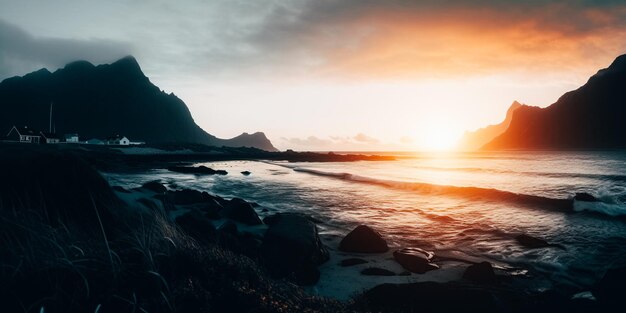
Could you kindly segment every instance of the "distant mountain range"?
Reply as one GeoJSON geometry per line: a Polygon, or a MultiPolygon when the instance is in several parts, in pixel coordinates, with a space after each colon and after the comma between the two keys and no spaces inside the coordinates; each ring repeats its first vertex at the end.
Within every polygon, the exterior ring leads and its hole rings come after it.
{"type": "Polygon", "coordinates": [[[475,149],[479,147],[483,150],[581,150],[626,149],[626,55],[621,55],[608,68],[600,70],[587,81],[582,87],[564,94],[553,104],[545,108],[522,105],[515,108],[515,102],[507,113],[507,117],[503,123],[495,125],[473,132],[468,132],[461,141],[461,146],[466,148],[475,149]],[[481,142],[485,143],[480,147],[481,142]]]}
{"type": "Polygon", "coordinates": [[[76,133],[85,138],[105,138],[115,134],[121,134],[135,141],[144,141],[148,143],[197,143],[215,146],[244,147],[253,147],[269,151],[277,150],[262,132],[252,134],[244,133],[231,139],[221,139],[207,133],[195,123],[185,103],[172,93],[167,94],[154,85],[143,73],[135,58],[128,56],[110,64],[96,66],[86,61],[73,62],[52,73],[45,68],[20,77],[12,77],[0,82],[0,130],[4,136],[14,124],[47,131],[49,127],[49,116],[50,104],[53,103],[53,123],[57,133],[76,133]]]}

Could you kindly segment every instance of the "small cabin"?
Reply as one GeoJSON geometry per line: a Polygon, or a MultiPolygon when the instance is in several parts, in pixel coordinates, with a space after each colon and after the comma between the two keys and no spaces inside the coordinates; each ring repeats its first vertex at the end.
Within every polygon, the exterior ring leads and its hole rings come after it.
{"type": "Polygon", "coordinates": [[[107,138],[106,143],[108,145],[124,145],[126,146],[130,144],[130,140],[127,137],[119,135],[117,135],[107,138]]]}
{"type": "Polygon", "coordinates": [[[19,142],[24,143],[36,143],[36,144],[40,143],[41,137],[39,133],[31,129],[26,126],[20,128],[13,126],[7,135],[7,140],[19,142]]]}
{"type": "Polygon", "coordinates": [[[60,142],[61,141],[59,137],[55,134],[46,132],[40,132],[41,138],[41,143],[50,144],[56,144],[60,142]]]}
{"type": "Polygon", "coordinates": [[[67,143],[80,143],[78,134],[73,133],[71,134],[65,134],[64,137],[64,141],[67,143]]]}

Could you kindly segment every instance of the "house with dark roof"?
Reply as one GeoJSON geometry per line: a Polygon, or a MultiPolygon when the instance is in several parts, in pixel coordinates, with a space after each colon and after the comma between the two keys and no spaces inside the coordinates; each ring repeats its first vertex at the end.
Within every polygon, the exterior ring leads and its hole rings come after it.
{"type": "Polygon", "coordinates": [[[130,144],[130,140],[127,137],[117,134],[106,139],[105,141],[107,145],[128,145],[130,144]]]}
{"type": "Polygon", "coordinates": [[[60,142],[60,137],[53,133],[44,132],[40,132],[41,138],[41,143],[50,144],[56,144],[60,142]]]}
{"type": "Polygon", "coordinates": [[[7,135],[7,140],[25,143],[40,143],[41,138],[41,134],[31,129],[26,126],[20,128],[13,126],[7,135]]]}

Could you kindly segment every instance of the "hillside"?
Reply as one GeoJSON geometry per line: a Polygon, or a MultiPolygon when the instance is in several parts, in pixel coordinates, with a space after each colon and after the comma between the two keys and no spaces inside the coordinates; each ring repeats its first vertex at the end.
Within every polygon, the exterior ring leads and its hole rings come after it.
{"type": "Polygon", "coordinates": [[[207,133],[195,123],[186,104],[172,93],[168,94],[162,91],[145,76],[136,60],[129,56],[110,64],[96,66],[86,61],[73,62],[52,73],[45,68],[24,76],[8,78],[0,83],[0,129],[4,134],[14,125],[47,131],[49,127],[49,116],[50,104],[53,103],[53,124],[58,134],[77,133],[83,138],[105,138],[115,134],[122,134],[134,141],[144,141],[150,143],[195,143],[218,146],[247,146],[272,151],[276,150],[263,133],[257,133],[250,135],[246,133],[231,139],[221,139],[207,133]]]}
{"type": "Polygon", "coordinates": [[[582,87],[564,94],[553,104],[545,108],[529,107],[525,106],[515,110],[508,129],[483,147],[484,150],[579,150],[622,149],[626,148],[626,55],[621,55],[608,68],[600,70],[587,81],[582,87]]]}

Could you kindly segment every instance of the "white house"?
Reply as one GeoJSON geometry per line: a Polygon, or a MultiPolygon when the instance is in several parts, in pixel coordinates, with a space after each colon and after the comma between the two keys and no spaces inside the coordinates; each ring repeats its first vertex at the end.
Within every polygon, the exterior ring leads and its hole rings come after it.
{"type": "Polygon", "coordinates": [[[12,141],[16,141],[24,143],[40,143],[41,136],[37,132],[32,130],[25,126],[21,128],[17,128],[16,126],[13,126],[7,135],[7,139],[12,141]]]}
{"type": "Polygon", "coordinates": [[[106,139],[106,144],[109,145],[128,145],[130,144],[130,140],[127,137],[119,135],[115,135],[106,139]]]}
{"type": "Polygon", "coordinates": [[[78,134],[65,134],[64,137],[66,143],[79,143],[79,138],[78,134]]]}
{"type": "Polygon", "coordinates": [[[44,132],[40,132],[41,137],[42,139],[42,143],[51,144],[56,144],[60,142],[60,139],[56,134],[44,132]]]}

